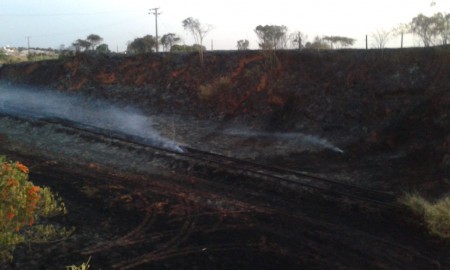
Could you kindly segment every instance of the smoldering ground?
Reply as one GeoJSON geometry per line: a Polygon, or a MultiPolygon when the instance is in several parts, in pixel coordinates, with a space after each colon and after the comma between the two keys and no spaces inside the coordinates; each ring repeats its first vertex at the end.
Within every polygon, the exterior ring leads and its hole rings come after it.
{"type": "Polygon", "coordinates": [[[20,117],[36,118],[40,119],[45,118],[56,118],[70,121],[84,125],[95,127],[105,130],[118,132],[142,138],[153,145],[175,151],[182,151],[182,148],[175,142],[161,136],[160,134],[153,126],[152,118],[141,113],[137,109],[130,107],[119,108],[119,107],[100,100],[93,100],[83,96],[64,93],[43,89],[18,86],[5,83],[0,83],[0,113],[20,117]]]}

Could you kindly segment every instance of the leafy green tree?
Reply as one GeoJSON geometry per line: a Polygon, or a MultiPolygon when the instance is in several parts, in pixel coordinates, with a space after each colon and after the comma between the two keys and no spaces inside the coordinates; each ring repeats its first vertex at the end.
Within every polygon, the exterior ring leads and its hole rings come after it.
{"type": "Polygon", "coordinates": [[[274,50],[284,48],[286,47],[287,39],[287,27],[283,25],[279,26],[280,25],[267,25],[263,26],[259,24],[254,30],[259,40],[260,40],[259,47],[264,50],[274,50]]]}
{"type": "Polygon", "coordinates": [[[111,53],[110,52],[109,48],[107,44],[99,44],[101,45],[97,46],[96,51],[97,52],[105,54],[111,53]]]}
{"type": "Polygon", "coordinates": [[[176,35],[177,34],[172,33],[168,33],[168,34],[163,35],[161,39],[161,43],[164,51],[170,51],[172,46],[181,41],[181,38],[176,35]]]}
{"type": "Polygon", "coordinates": [[[153,52],[153,48],[155,48],[156,44],[156,38],[151,35],[147,35],[141,38],[137,38],[133,41],[127,46],[127,52],[133,54],[140,54],[153,52]]]}
{"type": "Polygon", "coordinates": [[[214,28],[210,25],[205,25],[201,24],[199,20],[191,17],[189,17],[182,21],[182,25],[185,30],[191,33],[194,39],[196,44],[199,44],[198,49],[199,47],[199,53],[201,65],[203,66],[203,47],[204,49],[203,43],[204,37],[214,28]]]}
{"type": "Polygon", "coordinates": [[[176,44],[171,47],[170,52],[192,52],[199,51],[200,49],[204,51],[207,49],[203,46],[203,48],[199,48],[200,46],[199,44],[195,44],[188,46],[190,45],[178,45],[176,44]]]}
{"type": "Polygon", "coordinates": [[[102,39],[99,35],[93,34],[89,34],[91,35],[87,36],[86,40],[90,42],[91,44],[91,49],[95,49],[96,46],[103,41],[103,37],[102,39]]]}
{"type": "Polygon", "coordinates": [[[87,50],[92,46],[91,42],[81,39],[79,39],[72,43],[72,44],[75,48],[76,51],[80,51],[82,50],[86,51],[87,50]]]}
{"type": "Polygon", "coordinates": [[[240,50],[248,50],[249,46],[249,41],[246,39],[242,40],[237,41],[237,49],[240,50]]]}

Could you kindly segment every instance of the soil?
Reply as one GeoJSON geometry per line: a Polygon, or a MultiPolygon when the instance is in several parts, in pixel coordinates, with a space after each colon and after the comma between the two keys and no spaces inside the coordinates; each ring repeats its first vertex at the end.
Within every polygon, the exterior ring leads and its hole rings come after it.
{"type": "MultiPolygon", "coordinates": [[[[450,47],[394,50],[279,51],[207,52],[202,66],[196,54],[151,54],[134,56],[81,54],[66,59],[1,66],[0,71],[0,91],[14,87],[25,87],[32,92],[46,90],[85,97],[86,102],[102,100],[119,107],[132,106],[152,120],[152,127],[160,136],[184,146],[240,159],[302,172],[388,193],[399,199],[405,191],[416,191],[430,200],[450,196],[450,47]]],[[[450,269],[450,243],[428,233],[422,220],[397,203],[379,204],[330,194],[280,181],[275,181],[242,171],[231,171],[225,167],[195,161],[149,147],[140,146],[117,138],[90,133],[65,125],[63,121],[20,116],[2,112],[0,116],[0,153],[29,165],[33,182],[50,187],[61,195],[70,213],[51,221],[64,226],[74,226],[77,231],[67,240],[54,243],[19,246],[14,253],[14,263],[0,266],[6,269],[59,269],[91,259],[92,269],[450,269]]]]}

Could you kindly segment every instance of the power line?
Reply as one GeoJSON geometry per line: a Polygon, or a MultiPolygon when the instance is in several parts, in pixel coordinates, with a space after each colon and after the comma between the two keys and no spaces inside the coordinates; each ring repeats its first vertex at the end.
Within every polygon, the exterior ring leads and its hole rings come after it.
{"type": "Polygon", "coordinates": [[[157,22],[158,15],[162,14],[157,10],[161,8],[151,8],[153,9],[149,9],[149,14],[154,15],[155,15],[155,21],[156,37],[156,52],[160,51],[159,50],[158,31],[158,20],[157,22]]]}

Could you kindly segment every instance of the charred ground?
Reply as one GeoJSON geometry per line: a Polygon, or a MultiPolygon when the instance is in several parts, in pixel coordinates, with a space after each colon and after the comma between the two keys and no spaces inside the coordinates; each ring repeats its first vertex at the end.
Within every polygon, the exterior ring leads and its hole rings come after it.
{"type": "MultiPolygon", "coordinates": [[[[82,54],[62,60],[2,66],[0,78],[4,83],[79,94],[94,100],[103,99],[122,106],[135,106],[153,118],[160,133],[192,147],[264,164],[302,171],[398,195],[405,191],[415,190],[430,198],[448,196],[450,184],[450,51],[447,47],[430,49],[255,52],[211,52],[206,54],[204,66],[200,65],[197,54],[158,54],[134,56],[94,55],[82,54]],[[343,154],[266,134],[308,134],[324,139],[343,150],[343,154]]],[[[39,256],[23,249],[15,268],[54,267],[71,264],[70,260],[91,255],[101,268],[151,267],[158,269],[232,268],[293,269],[440,269],[450,268],[448,244],[426,234],[419,221],[397,205],[378,206],[331,196],[286,184],[263,181],[258,177],[202,163],[166,156],[121,142],[83,136],[71,127],[31,122],[5,115],[1,119],[0,139],[2,152],[35,166],[35,178],[59,191],[74,211],[62,222],[75,224],[79,229],[72,239],[47,252],[37,248],[39,256]],[[29,256],[36,257],[27,264],[29,256]]]]}

